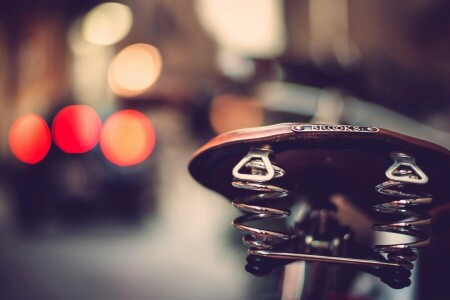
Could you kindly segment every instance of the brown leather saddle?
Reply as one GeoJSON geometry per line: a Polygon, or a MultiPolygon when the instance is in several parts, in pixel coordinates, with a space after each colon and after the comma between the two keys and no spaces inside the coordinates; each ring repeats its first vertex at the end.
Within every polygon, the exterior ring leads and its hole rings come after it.
{"type": "Polygon", "coordinates": [[[357,205],[364,208],[367,213],[371,213],[378,197],[374,187],[385,179],[385,172],[392,163],[391,152],[404,152],[415,158],[420,167],[429,176],[429,182],[422,188],[434,196],[429,208],[440,206],[450,201],[450,185],[448,181],[448,173],[450,169],[450,151],[438,145],[380,128],[374,128],[351,126],[312,125],[310,124],[286,123],[270,126],[239,130],[223,134],[213,139],[196,152],[189,166],[189,171],[195,179],[206,187],[216,191],[231,199],[239,195],[243,191],[232,187],[232,169],[246,155],[250,148],[267,144],[271,144],[278,165],[285,170],[286,176],[277,179],[278,184],[290,190],[298,190],[305,193],[323,190],[345,193],[357,205]]]}
{"type": "MultiPolygon", "coordinates": [[[[288,210],[271,210],[271,205],[288,194],[314,195],[311,202],[336,194],[345,195],[353,204],[370,217],[389,224],[377,224],[372,228],[376,231],[394,232],[414,236],[420,240],[416,243],[376,246],[374,255],[369,255],[373,261],[377,261],[381,264],[371,266],[369,260],[360,264],[380,270],[376,275],[393,287],[399,288],[410,284],[397,278],[410,277],[401,272],[411,269],[415,254],[411,250],[428,245],[428,237],[417,228],[430,222],[422,212],[442,207],[450,203],[450,187],[447,174],[450,167],[450,150],[435,144],[380,128],[345,125],[327,125],[296,123],[286,123],[277,125],[239,130],[223,134],[213,139],[196,152],[189,165],[189,171],[198,182],[230,199],[242,199],[233,205],[244,211],[246,215],[235,220],[235,228],[249,233],[243,240],[249,247],[249,272],[256,273],[265,268],[262,257],[272,262],[276,260],[292,260],[299,259],[336,262],[331,257],[343,257],[341,254],[322,254],[317,257],[304,256],[305,232],[296,230],[288,234],[270,230],[258,230],[241,223],[290,214],[288,210]],[[411,219],[409,223],[391,222],[394,218],[398,219],[399,215],[411,219]],[[388,254],[387,259],[381,258],[380,253],[388,254]],[[252,272],[252,265],[256,258],[257,263],[252,272]],[[287,242],[295,240],[297,247],[287,242]],[[383,272],[392,268],[396,272],[383,272]],[[259,206],[258,201],[265,204],[259,206]]],[[[318,200],[320,209],[327,206],[318,200]]],[[[310,246],[308,253],[315,253],[310,246]]],[[[349,260],[342,263],[353,263],[349,260]]]]}

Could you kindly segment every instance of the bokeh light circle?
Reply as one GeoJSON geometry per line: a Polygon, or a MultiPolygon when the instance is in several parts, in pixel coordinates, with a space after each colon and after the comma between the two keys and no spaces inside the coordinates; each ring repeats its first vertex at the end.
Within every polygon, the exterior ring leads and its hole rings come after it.
{"type": "Polygon", "coordinates": [[[138,164],[145,160],[150,155],[154,148],[155,144],[155,131],[153,126],[149,119],[143,114],[134,110],[122,110],[110,116],[105,122],[102,129],[100,139],[100,148],[107,159],[112,163],[119,166],[130,166],[138,164]]]}
{"type": "Polygon", "coordinates": [[[111,89],[115,94],[124,97],[133,97],[143,93],[152,85],[154,84],[160,75],[162,68],[162,58],[160,52],[156,47],[146,44],[134,44],[125,48],[117,54],[111,63],[108,72],[108,82],[111,89]]]}
{"type": "Polygon", "coordinates": [[[84,105],[72,105],[64,108],[58,112],[53,121],[52,126],[52,132],[55,143],[61,150],[67,153],[84,153],[90,150],[98,144],[101,127],[101,120],[97,113],[91,107],[84,105]]]}
{"type": "Polygon", "coordinates": [[[109,2],[98,5],[89,12],[84,19],[82,25],[82,32],[84,37],[88,42],[99,45],[111,45],[116,43],[123,39],[129,32],[131,28],[133,18],[131,9],[126,5],[118,3],[109,2]]]}
{"type": "Polygon", "coordinates": [[[49,151],[51,144],[51,136],[49,127],[42,118],[35,114],[26,114],[17,119],[11,127],[9,133],[9,145],[12,152],[17,158],[23,162],[30,164],[35,164],[43,160],[49,151]]]}

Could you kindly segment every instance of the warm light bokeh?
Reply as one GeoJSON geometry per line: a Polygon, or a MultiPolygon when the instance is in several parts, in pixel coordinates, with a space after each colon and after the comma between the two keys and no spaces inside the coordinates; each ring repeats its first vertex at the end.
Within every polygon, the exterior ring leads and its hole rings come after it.
{"type": "Polygon", "coordinates": [[[109,67],[108,78],[109,85],[112,91],[117,95],[125,97],[131,97],[136,96],[146,91],[159,77],[162,69],[162,59],[159,50],[153,46],[146,44],[134,44],[127,47],[117,54],[109,67]]]}
{"type": "Polygon", "coordinates": [[[47,124],[42,118],[34,114],[26,114],[16,120],[10,129],[9,134],[9,144],[12,152],[20,161],[30,164],[35,164],[42,160],[47,154],[51,145],[51,134],[47,124]]]}
{"type": "Polygon", "coordinates": [[[86,16],[83,22],[82,27],[83,36],[88,42],[99,45],[111,45],[116,43],[123,39],[127,35],[131,28],[133,19],[132,11],[127,5],[110,2],[101,4],[92,9],[86,16]]]}
{"type": "Polygon", "coordinates": [[[285,30],[283,10],[283,1],[275,0],[196,0],[196,9],[199,20],[203,27],[217,42],[221,46],[232,51],[244,56],[263,58],[278,56],[283,52],[286,46],[285,35],[285,30]]]}
{"type": "Polygon", "coordinates": [[[70,47],[72,57],[71,62],[70,75],[72,80],[71,85],[72,96],[76,103],[81,104],[89,105],[100,112],[109,110],[108,106],[112,106],[114,99],[114,95],[110,92],[106,75],[110,64],[116,53],[115,46],[104,46],[93,44],[85,40],[82,34],[81,21],[76,21],[70,27],[67,37],[67,41],[70,47]]]}
{"type": "Polygon", "coordinates": [[[114,164],[121,166],[129,166],[138,164],[145,160],[152,152],[155,144],[155,133],[154,128],[149,119],[143,114],[134,110],[123,110],[111,115],[105,122],[101,133],[100,142],[100,146],[103,153],[108,160],[114,164]]]}
{"type": "Polygon", "coordinates": [[[243,128],[262,126],[264,121],[264,113],[262,107],[256,99],[237,95],[227,94],[220,95],[215,98],[212,103],[210,109],[209,117],[211,125],[215,132],[219,134],[225,132],[243,128]]]}
{"type": "Polygon", "coordinates": [[[89,151],[97,145],[99,138],[101,127],[101,121],[99,116],[91,107],[84,105],[72,105],[64,108],[58,112],[53,121],[52,128],[52,132],[55,143],[61,150],[67,153],[83,153],[89,151]]]}

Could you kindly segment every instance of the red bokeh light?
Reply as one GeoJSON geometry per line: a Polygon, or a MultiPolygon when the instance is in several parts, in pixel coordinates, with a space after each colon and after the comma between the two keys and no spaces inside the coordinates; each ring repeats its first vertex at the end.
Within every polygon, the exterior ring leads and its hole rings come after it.
{"type": "Polygon", "coordinates": [[[96,146],[99,140],[100,131],[102,126],[100,118],[94,110],[88,106],[84,105],[72,105],[64,108],[58,112],[53,121],[52,128],[52,132],[55,143],[61,150],[67,153],[84,153],[90,150],[96,146]]]}
{"type": "Polygon", "coordinates": [[[30,164],[35,164],[42,160],[48,154],[51,144],[51,136],[49,127],[43,119],[37,115],[33,114],[26,114],[16,120],[10,129],[9,134],[9,145],[12,152],[17,158],[23,162],[30,164]]]}
{"type": "Polygon", "coordinates": [[[155,143],[155,133],[154,128],[149,119],[143,114],[134,110],[123,110],[111,115],[105,122],[103,126],[100,138],[100,146],[103,153],[108,160],[114,164],[121,166],[129,166],[138,164],[147,158],[153,150],[155,143]]]}

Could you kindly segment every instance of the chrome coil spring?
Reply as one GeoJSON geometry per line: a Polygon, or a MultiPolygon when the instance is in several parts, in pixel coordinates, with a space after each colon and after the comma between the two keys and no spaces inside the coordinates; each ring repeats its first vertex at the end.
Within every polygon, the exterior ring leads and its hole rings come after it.
{"type": "Polygon", "coordinates": [[[272,219],[287,218],[290,214],[290,210],[269,207],[258,205],[258,202],[270,199],[274,200],[288,197],[289,193],[286,189],[266,183],[272,179],[284,176],[284,170],[277,166],[271,157],[272,152],[269,146],[264,146],[260,148],[251,149],[247,156],[237,165],[233,171],[234,178],[232,185],[237,188],[245,189],[259,192],[258,194],[236,198],[231,204],[236,208],[247,213],[237,218],[232,223],[234,228],[247,233],[243,238],[244,244],[251,248],[262,249],[270,249],[276,244],[283,240],[291,239],[291,234],[270,230],[260,229],[246,224],[250,222],[265,219],[272,219]],[[244,167],[250,170],[250,174],[244,174],[239,171],[244,167]]]}
{"type": "MultiPolygon", "coordinates": [[[[287,218],[291,212],[287,209],[277,208],[264,206],[260,204],[262,201],[269,200],[277,201],[286,197],[290,194],[286,189],[266,183],[270,180],[284,176],[284,170],[277,166],[272,157],[273,153],[269,145],[264,147],[251,149],[247,155],[236,166],[233,170],[233,174],[234,178],[232,184],[235,188],[245,189],[258,192],[257,194],[235,198],[232,204],[235,208],[247,213],[235,219],[232,223],[233,227],[238,230],[246,233],[243,237],[243,243],[252,250],[270,250],[280,243],[289,240],[294,237],[290,233],[258,228],[250,225],[250,223],[261,220],[287,218]],[[240,171],[244,168],[250,171],[247,174],[240,171]]],[[[269,272],[271,268],[269,260],[253,255],[249,255],[247,259],[248,263],[245,269],[255,275],[263,275],[269,272]],[[260,271],[264,269],[264,273],[260,271]]]]}
{"type": "Polygon", "coordinates": [[[395,233],[414,237],[416,241],[412,242],[392,244],[388,245],[376,245],[373,250],[378,253],[386,254],[389,261],[397,263],[407,270],[412,270],[414,266],[412,262],[416,260],[417,256],[413,250],[427,246],[430,242],[428,235],[418,227],[430,224],[431,220],[429,216],[423,212],[418,212],[412,209],[413,207],[430,203],[433,201],[431,195],[420,193],[413,193],[402,191],[402,189],[411,184],[423,184],[429,181],[427,177],[417,166],[414,159],[408,155],[403,153],[393,153],[394,163],[386,172],[388,180],[376,186],[376,191],[384,195],[400,198],[386,203],[375,205],[374,208],[378,212],[397,215],[404,217],[404,219],[400,221],[387,224],[376,224],[372,227],[374,231],[395,233]]]}

